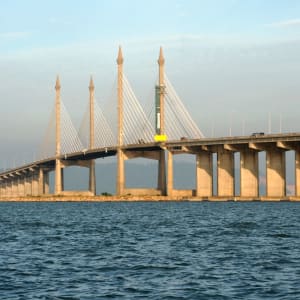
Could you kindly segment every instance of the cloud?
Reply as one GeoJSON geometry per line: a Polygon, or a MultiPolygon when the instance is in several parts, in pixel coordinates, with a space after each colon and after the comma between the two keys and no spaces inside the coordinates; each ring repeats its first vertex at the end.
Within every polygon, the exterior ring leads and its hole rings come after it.
{"type": "Polygon", "coordinates": [[[268,26],[273,27],[283,28],[290,27],[294,27],[299,26],[300,28],[300,19],[291,19],[289,20],[288,20],[276,22],[269,24],[268,25],[268,26]]]}
{"type": "Polygon", "coordinates": [[[0,31],[0,39],[21,39],[26,38],[31,35],[30,34],[29,32],[3,32],[1,33],[0,31]]]}

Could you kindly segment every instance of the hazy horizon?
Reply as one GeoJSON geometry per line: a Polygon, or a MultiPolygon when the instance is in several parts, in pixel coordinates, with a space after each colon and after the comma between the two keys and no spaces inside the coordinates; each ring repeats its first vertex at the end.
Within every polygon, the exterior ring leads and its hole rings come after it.
{"type": "Polygon", "coordinates": [[[211,1],[153,1],[147,4],[136,1],[110,1],[106,3],[91,0],[88,5],[80,0],[71,3],[55,1],[47,3],[32,1],[14,1],[1,4],[0,59],[0,97],[2,113],[1,121],[2,159],[0,167],[8,167],[32,160],[37,156],[37,150],[44,137],[54,103],[54,89],[56,74],[60,75],[62,90],[62,99],[76,127],[80,125],[88,100],[88,87],[90,75],[94,77],[96,98],[102,108],[109,101],[116,75],[116,59],[118,46],[122,45],[124,57],[124,71],[141,103],[151,101],[157,76],[157,61],[159,46],[163,46],[166,62],[166,72],[186,107],[205,136],[223,136],[249,134],[253,132],[295,132],[300,131],[298,120],[298,96],[300,92],[299,78],[300,62],[299,58],[300,48],[300,1],[241,1],[237,0],[211,1]]]}

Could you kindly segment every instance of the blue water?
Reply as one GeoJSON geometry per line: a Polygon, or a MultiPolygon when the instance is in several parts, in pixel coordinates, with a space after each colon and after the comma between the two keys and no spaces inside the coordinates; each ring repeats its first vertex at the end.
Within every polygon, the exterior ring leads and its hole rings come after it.
{"type": "Polygon", "coordinates": [[[220,203],[159,202],[153,203],[70,203],[0,203],[0,299],[300,299],[300,203],[240,203],[236,202],[220,203]]]}

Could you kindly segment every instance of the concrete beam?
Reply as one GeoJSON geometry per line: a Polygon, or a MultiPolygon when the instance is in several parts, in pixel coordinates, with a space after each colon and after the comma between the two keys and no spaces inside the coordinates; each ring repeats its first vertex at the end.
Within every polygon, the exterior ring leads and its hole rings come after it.
{"type": "Polygon", "coordinates": [[[265,148],[261,146],[263,145],[256,143],[249,143],[248,146],[250,149],[258,151],[265,151],[265,148]]]}
{"type": "Polygon", "coordinates": [[[69,167],[72,166],[76,166],[89,168],[90,165],[90,161],[88,160],[61,160],[61,168],[69,167]]]}
{"type": "Polygon", "coordinates": [[[125,160],[137,158],[144,158],[148,159],[159,160],[160,156],[160,155],[159,151],[138,151],[134,150],[136,151],[124,151],[124,158],[125,160]]]}
{"type": "Polygon", "coordinates": [[[200,150],[205,151],[210,151],[211,150],[209,146],[203,145],[201,147],[200,145],[200,150]]]}
{"type": "Polygon", "coordinates": [[[224,146],[224,149],[232,152],[239,152],[240,150],[240,149],[237,145],[227,144],[222,145],[224,146]]]}
{"type": "Polygon", "coordinates": [[[282,142],[280,141],[276,143],[276,146],[279,148],[287,150],[295,150],[296,146],[291,144],[287,142],[282,142]]]}

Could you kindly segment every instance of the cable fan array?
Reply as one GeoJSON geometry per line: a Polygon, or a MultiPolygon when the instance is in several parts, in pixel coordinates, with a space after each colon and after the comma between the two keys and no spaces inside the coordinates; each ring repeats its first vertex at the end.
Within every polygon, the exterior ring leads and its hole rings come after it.
{"type": "MultiPolygon", "coordinates": [[[[116,140],[114,135],[97,101],[95,101],[94,106],[94,113],[95,135],[94,139],[95,141],[94,148],[101,148],[116,145],[116,140]]],[[[90,139],[89,141],[90,136],[89,134],[90,126],[89,121],[90,123],[90,114],[89,105],[88,105],[83,119],[79,131],[79,136],[85,148],[89,148],[90,144],[90,139]]]]}
{"type": "MultiPolygon", "coordinates": [[[[61,100],[61,154],[73,153],[81,151],[84,147],[74,126],[69,115],[65,106],[61,100]]],[[[55,155],[56,147],[55,141],[56,125],[55,127],[56,121],[55,111],[53,108],[50,118],[46,132],[45,136],[41,145],[38,157],[39,160],[52,157],[55,155]]]]}
{"type": "MultiPolygon", "coordinates": [[[[152,100],[149,118],[147,117],[130,84],[125,75],[123,75],[123,145],[152,142],[155,134],[154,127],[154,98],[152,100]]],[[[169,140],[177,140],[183,137],[195,139],[204,137],[186,109],[166,75],[165,76],[165,132],[169,140]]],[[[105,114],[95,100],[94,107],[95,141],[94,148],[100,148],[117,145],[117,103],[116,86],[114,86],[112,96],[106,107],[105,114]],[[108,114],[109,118],[105,118],[108,114]]],[[[61,154],[78,152],[89,148],[90,113],[88,105],[85,113],[78,132],[77,132],[62,101],[61,103],[61,154]]],[[[40,148],[39,160],[55,156],[55,111],[53,110],[50,118],[45,137],[40,148]]]]}
{"type": "Polygon", "coordinates": [[[165,126],[166,134],[169,140],[174,140],[179,139],[183,137],[193,139],[199,138],[203,138],[204,136],[195,123],[183,104],[181,100],[177,94],[174,88],[169,80],[165,74],[165,126]]]}
{"type": "Polygon", "coordinates": [[[144,143],[153,141],[154,130],[146,116],[146,115],[143,109],[135,95],[131,87],[129,82],[125,76],[123,76],[124,96],[124,108],[123,106],[124,112],[124,144],[144,143]]]}

